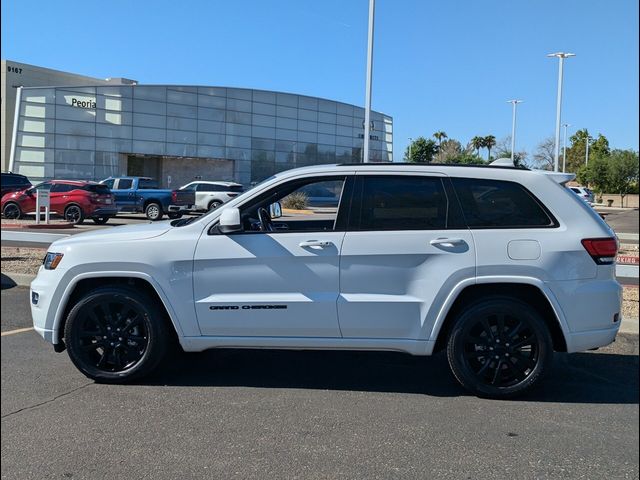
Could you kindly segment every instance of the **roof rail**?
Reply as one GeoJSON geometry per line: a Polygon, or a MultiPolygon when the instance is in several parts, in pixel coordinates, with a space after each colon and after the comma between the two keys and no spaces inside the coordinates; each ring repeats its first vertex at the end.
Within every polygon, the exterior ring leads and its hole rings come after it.
{"type": "Polygon", "coordinates": [[[386,162],[382,163],[346,163],[338,164],[335,166],[363,167],[379,167],[390,166],[394,167],[399,166],[414,166],[412,167],[421,166],[428,167],[432,166],[439,167],[474,168],[497,168],[506,169],[525,170],[529,170],[529,168],[523,167],[517,167],[512,164],[510,166],[501,164],[497,165],[491,164],[466,164],[444,163],[420,163],[398,162],[386,162]]]}

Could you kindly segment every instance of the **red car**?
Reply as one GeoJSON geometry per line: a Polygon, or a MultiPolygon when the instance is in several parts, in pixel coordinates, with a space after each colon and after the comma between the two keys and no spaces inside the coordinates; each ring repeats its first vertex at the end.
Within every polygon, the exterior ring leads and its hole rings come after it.
{"type": "Polygon", "coordinates": [[[51,180],[39,184],[34,187],[5,194],[1,200],[2,213],[5,218],[18,219],[27,214],[36,212],[36,190],[48,190],[50,194],[50,213],[63,216],[67,221],[76,224],[81,224],[86,218],[90,218],[97,224],[104,224],[118,212],[112,193],[107,186],[93,182],[61,180],[51,180]]]}

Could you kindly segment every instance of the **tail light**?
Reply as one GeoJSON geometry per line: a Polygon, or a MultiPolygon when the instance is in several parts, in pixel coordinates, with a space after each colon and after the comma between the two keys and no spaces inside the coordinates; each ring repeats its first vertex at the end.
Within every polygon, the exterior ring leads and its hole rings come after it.
{"type": "Polygon", "coordinates": [[[96,193],[92,193],[89,195],[90,201],[90,202],[95,203],[97,203],[99,200],[99,195],[96,193]]]}
{"type": "Polygon", "coordinates": [[[618,249],[618,242],[616,238],[607,237],[609,238],[603,238],[583,239],[581,242],[585,249],[598,265],[609,265],[614,264],[618,249]]]}
{"type": "Polygon", "coordinates": [[[173,204],[177,203],[177,191],[175,190],[173,190],[171,194],[172,202],[173,204]]]}

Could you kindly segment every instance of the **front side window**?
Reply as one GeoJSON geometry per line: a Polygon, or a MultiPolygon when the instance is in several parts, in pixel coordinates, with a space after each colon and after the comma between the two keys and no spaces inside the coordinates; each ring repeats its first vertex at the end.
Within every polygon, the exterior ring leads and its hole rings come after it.
{"type": "Polygon", "coordinates": [[[527,190],[521,185],[515,182],[483,179],[461,178],[452,178],[453,185],[460,201],[467,224],[471,228],[515,228],[552,227],[558,225],[538,200],[527,190]]]}
{"type": "Polygon", "coordinates": [[[325,177],[292,181],[275,187],[250,204],[241,208],[241,216],[245,232],[263,231],[280,233],[310,231],[333,231],[337,229],[338,215],[346,180],[344,176],[338,177],[325,177]],[[264,218],[266,213],[270,217],[274,211],[272,205],[278,202],[281,207],[281,216],[275,218],[264,218]],[[265,221],[272,225],[264,225],[265,221]]]}
{"type": "Polygon", "coordinates": [[[376,230],[424,230],[443,229],[447,228],[448,206],[448,200],[441,177],[411,176],[398,176],[370,176],[361,178],[357,194],[360,199],[360,210],[354,212],[355,218],[351,219],[354,229],[367,231],[376,230]]]}
{"type": "Polygon", "coordinates": [[[49,182],[44,182],[39,184],[35,187],[33,187],[37,190],[51,190],[52,186],[53,185],[49,182]]]}
{"type": "Polygon", "coordinates": [[[75,185],[59,183],[52,185],[50,191],[53,193],[60,193],[69,192],[77,188],[75,185]]]}

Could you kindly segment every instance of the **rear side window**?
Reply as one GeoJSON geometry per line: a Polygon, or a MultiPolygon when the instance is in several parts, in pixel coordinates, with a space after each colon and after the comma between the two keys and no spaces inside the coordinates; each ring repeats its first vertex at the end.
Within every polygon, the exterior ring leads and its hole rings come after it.
{"type": "Polygon", "coordinates": [[[111,192],[108,186],[107,185],[99,184],[91,184],[84,186],[83,189],[92,193],[101,194],[110,194],[111,192]]]}
{"type": "Polygon", "coordinates": [[[199,184],[197,188],[197,191],[206,192],[216,192],[223,191],[223,189],[221,186],[213,184],[199,184]]]}
{"type": "Polygon", "coordinates": [[[54,193],[60,193],[69,192],[78,188],[76,185],[60,183],[56,183],[51,186],[50,191],[54,193]]]}
{"type": "Polygon", "coordinates": [[[422,230],[443,229],[447,228],[448,201],[441,177],[403,176],[370,176],[360,178],[360,188],[361,208],[358,216],[356,209],[355,229],[362,230],[422,230]]]}
{"type": "Polygon", "coordinates": [[[158,185],[156,181],[151,179],[139,179],[138,186],[139,189],[157,189],[158,185]]]}
{"type": "Polygon", "coordinates": [[[460,201],[467,224],[471,228],[512,228],[553,227],[558,225],[551,215],[535,197],[521,185],[515,182],[481,179],[459,178],[452,178],[453,185],[460,201]]]}

